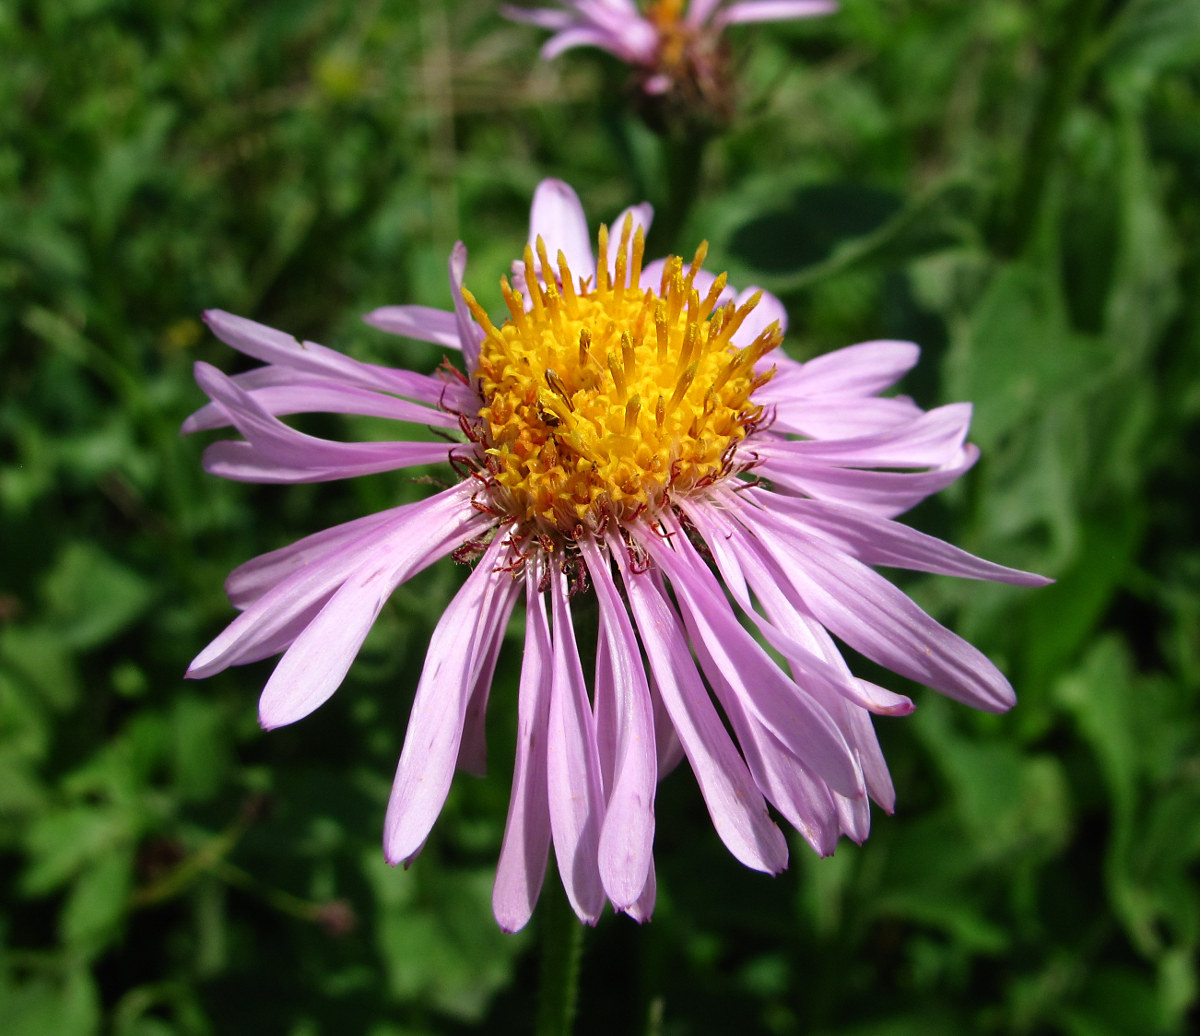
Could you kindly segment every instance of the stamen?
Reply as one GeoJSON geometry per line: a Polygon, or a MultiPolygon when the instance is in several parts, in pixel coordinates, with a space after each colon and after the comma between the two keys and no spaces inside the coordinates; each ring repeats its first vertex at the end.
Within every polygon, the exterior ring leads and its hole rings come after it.
{"type": "Polygon", "coordinates": [[[608,355],[608,367],[612,375],[614,383],[620,400],[624,401],[627,394],[625,375],[619,362],[613,354],[608,355]]]}
{"type": "Polygon", "coordinates": [[[657,361],[660,366],[666,364],[669,346],[669,333],[665,305],[660,301],[655,304],[654,317],[658,349],[657,356],[657,361]]]}
{"type": "Polygon", "coordinates": [[[632,434],[637,425],[637,421],[640,410],[640,396],[635,394],[630,399],[626,405],[624,426],[623,433],[627,436],[632,434]]]}
{"type": "Polygon", "coordinates": [[[581,370],[587,367],[590,360],[590,348],[592,340],[592,335],[590,330],[586,328],[581,328],[579,336],[579,366],[581,370]]]}
{"type": "Polygon", "coordinates": [[[700,311],[701,315],[701,319],[707,319],[712,312],[721,294],[724,290],[727,282],[727,274],[723,271],[714,281],[707,294],[700,311]]]}
{"type": "Polygon", "coordinates": [[[564,252],[560,250],[557,255],[559,277],[562,287],[562,295],[566,303],[567,314],[572,319],[578,319],[577,297],[571,272],[564,252]]]}
{"type": "Polygon", "coordinates": [[[697,363],[691,363],[679,379],[674,392],[667,406],[668,411],[674,410],[682,400],[695,378],[698,368],[697,363]]]}
{"type": "Polygon", "coordinates": [[[553,369],[547,369],[545,373],[545,380],[550,387],[563,401],[572,413],[575,409],[569,392],[559,376],[553,369]]]}
{"type": "Polygon", "coordinates": [[[524,251],[524,265],[526,280],[526,286],[532,306],[532,312],[536,318],[540,318],[543,311],[543,298],[535,266],[532,248],[527,244],[524,251]]]}
{"type": "Polygon", "coordinates": [[[640,282],[644,252],[645,237],[642,225],[638,225],[633,237],[632,260],[630,264],[629,279],[631,286],[637,286],[640,282]]]}
{"type": "Polygon", "coordinates": [[[609,290],[607,262],[608,246],[608,226],[601,223],[598,233],[598,257],[596,279],[596,294],[609,290]]]}
{"type": "Polygon", "coordinates": [[[484,329],[486,336],[502,347],[507,347],[504,339],[500,332],[495,326],[486,312],[467,288],[463,286],[460,291],[463,298],[476,321],[484,329]]]}
{"type": "Polygon", "coordinates": [[[636,377],[636,352],[632,341],[628,332],[622,331],[621,336],[621,340],[622,356],[626,375],[630,378],[636,377]]]}

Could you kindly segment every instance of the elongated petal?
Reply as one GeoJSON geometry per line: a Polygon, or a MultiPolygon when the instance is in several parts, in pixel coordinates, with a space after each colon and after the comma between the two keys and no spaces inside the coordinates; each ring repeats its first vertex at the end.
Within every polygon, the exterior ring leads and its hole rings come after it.
{"type": "Polygon", "coordinates": [[[774,418],[770,427],[773,432],[784,432],[816,439],[841,439],[868,436],[912,422],[921,416],[922,412],[911,400],[903,398],[873,398],[837,397],[817,399],[795,396],[790,392],[786,383],[777,384],[781,379],[775,378],[754,395],[756,403],[773,407],[774,418]]]}
{"type": "Polygon", "coordinates": [[[845,739],[824,709],[797,688],[737,621],[710,571],[699,560],[683,535],[673,535],[674,550],[649,529],[638,539],[672,583],[691,642],[699,651],[700,642],[713,665],[747,707],[798,758],[839,791],[851,797],[863,792],[861,775],[845,739]]]}
{"type": "Polygon", "coordinates": [[[762,528],[763,540],[769,543],[806,606],[823,625],[854,649],[889,669],[936,689],[957,700],[987,711],[1005,711],[1016,703],[1011,685],[982,653],[935,621],[887,580],[855,560],[830,549],[815,538],[807,542],[802,553],[786,537],[769,537],[762,528]]]}
{"type": "Polygon", "coordinates": [[[464,726],[457,767],[480,778],[486,775],[487,765],[485,715],[492,682],[507,627],[520,590],[520,584],[515,578],[501,584],[493,602],[482,616],[480,663],[470,692],[464,719],[464,726]]]}
{"type": "MultiPolygon", "coordinates": [[[[758,788],[792,826],[798,831],[820,856],[831,855],[836,845],[839,829],[835,797],[824,781],[810,771],[770,733],[742,703],[736,692],[726,681],[721,698],[747,764],[758,788]]],[[[707,653],[701,644],[697,653],[703,658],[707,653]]]]}
{"type": "Polygon", "coordinates": [[[763,798],[724,727],[693,662],[683,626],[664,593],[655,587],[652,574],[633,570],[623,554],[623,543],[614,536],[609,545],[617,561],[637,626],[664,703],[687,756],[717,832],[731,853],[746,866],[773,874],[786,868],[787,846],[782,834],[770,819],[763,798]]]}
{"type": "Polygon", "coordinates": [[[263,728],[272,729],[302,719],[326,701],[340,685],[387,598],[396,587],[397,567],[373,558],[351,574],[286,652],[269,679],[260,698],[259,719],[263,728]]]}
{"type": "Polygon", "coordinates": [[[840,467],[889,468],[915,469],[941,465],[959,454],[963,447],[971,416],[970,404],[952,404],[927,412],[911,422],[868,435],[851,439],[766,442],[755,448],[777,467],[823,464],[840,467]]]}
{"type": "Polygon", "coordinates": [[[551,838],[547,783],[547,736],[553,657],[544,597],[537,589],[537,565],[529,564],[526,574],[526,635],[519,690],[517,743],[512,790],[493,892],[493,910],[498,923],[505,931],[516,932],[528,923],[542,888],[551,838]]]}
{"type": "Polygon", "coordinates": [[[226,593],[234,607],[243,610],[292,573],[310,566],[370,532],[397,520],[402,512],[402,508],[395,508],[367,516],[313,534],[287,546],[255,558],[233,570],[225,581],[226,593]]]}
{"type": "Polygon", "coordinates": [[[882,340],[857,344],[818,356],[802,364],[795,376],[793,387],[798,396],[872,396],[890,387],[918,362],[920,350],[914,343],[882,340]]]}
{"type": "MultiPolygon", "coordinates": [[[[337,413],[379,417],[437,427],[457,428],[459,423],[456,415],[378,392],[329,382],[313,382],[306,384],[271,386],[251,391],[249,395],[266,413],[275,416],[303,413],[337,413]]],[[[208,427],[218,427],[231,422],[227,419],[212,422],[208,427]]]]}
{"type": "Polygon", "coordinates": [[[277,364],[334,380],[390,392],[436,406],[453,396],[452,408],[459,409],[462,389],[439,379],[412,372],[363,363],[313,342],[300,342],[290,335],[250,320],[217,310],[205,311],[204,319],[216,336],[239,351],[269,364],[277,364]]]}
{"type": "Polygon", "coordinates": [[[534,244],[540,236],[544,242],[552,265],[559,251],[563,253],[572,272],[577,277],[594,278],[596,270],[589,231],[582,205],[575,191],[565,182],[555,179],[545,179],[538,186],[534,195],[530,218],[529,241],[534,244]]]}
{"type": "Polygon", "coordinates": [[[654,795],[657,779],[653,714],[640,649],[624,605],[611,575],[609,560],[591,540],[580,540],[580,548],[598,598],[602,621],[602,634],[607,642],[606,660],[609,671],[606,689],[612,694],[616,735],[613,779],[600,839],[599,854],[600,873],[606,893],[617,910],[627,910],[637,902],[644,888],[651,859],[654,830],[654,795]]]}
{"type": "Polygon", "coordinates": [[[969,444],[954,458],[944,466],[923,472],[867,471],[796,462],[794,458],[774,458],[761,464],[756,471],[783,487],[817,498],[847,504],[887,518],[895,517],[951,484],[974,465],[979,455],[975,447],[969,444]]]}
{"type": "Polygon", "coordinates": [[[297,617],[315,613],[370,554],[382,551],[392,539],[404,547],[405,555],[397,555],[398,562],[408,558],[405,579],[451,550],[485,520],[469,506],[469,490],[460,486],[414,504],[392,510],[380,524],[366,523],[352,536],[330,545],[330,552],[298,566],[259,597],[198,655],[187,672],[189,678],[204,678],[229,666],[266,656],[258,652],[263,644],[277,642],[281,632],[293,627],[297,617]]]}
{"type": "Polygon", "coordinates": [[[437,443],[362,444],[367,446],[388,445],[396,448],[375,453],[367,449],[357,454],[350,450],[343,451],[313,452],[308,459],[322,464],[287,464],[279,461],[274,453],[264,453],[248,442],[222,441],[207,446],[202,459],[203,467],[212,475],[236,481],[270,484],[292,484],[336,481],[359,476],[450,461],[455,452],[453,444],[437,443]]]}
{"type": "MultiPolygon", "coordinates": [[[[783,595],[772,560],[761,555],[756,543],[716,511],[696,503],[688,503],[684,509],[712,552],[722,577],[743,610],[760,628],[770,643],[787,658],[797,684],[814,696],[836,721],[841,712],[835,710],[836,699],[843,698],[858,706],[891,715],[908,715],[914,708],[909,699],[854,679],[840,657],[835,655],[835,665],[823,657],[819,645],[814,645],[803,620],[783,595]],[[747,579],[767,610],[770,621],[759,614],[751,602],[746,583],[747,579]]],[[[759,516],[759,511],[743,506],[734,511],[742,522],[753,530],[751,520],[759,516]]]]}
{"type": "Polygon", "coordinates": [[[943,541],[896,522],[833,503],[780,496],[761,490],[753,490],[745,495],[761,506],[762,514],[755,517],[784,530],[820,535],[826,541],[868,565],[880,565],[974,579],[1002,582],[1025,586],[1043,586],[1053,581],[1040,575],[1011,568],[986,561],[943,541]]]}
{"type": "Polygon", "coordinates": [[[483,619],[512,578],[496,566],[506,548],[503,537],[495,538],[457,595],[453,598],[434,629],[414,701],[385,819],[384,850],[388,861],[395,865],[411,858],[420,849],[444,803],[455,768],[468,698],[484,654],[483,619]]]}
{"type": "Polygon", "coordinates": [[[315,475],[310,481],[390,470],[418,463],[430,463],[445,459],[453,445],[403,442],[342,443],[317,438],[294,430],[267,412],[250,393],[244,391],[218,370],[204,363],[196,363],[196,380],[214,402],[224,409],[237,430],[245,436],[253,452],[229,449],[234,443],[218,443],[206,449],[205,462],[211,472],[233,478],[245,475],[246,466],[269,477],[272,464],[278,467],[281,479],[308,471],[315,475]],[[328,475],[336,471],[344,471],[342,475],[328,475]]]}
{"type": "Polygon", "coordinates": [[[472,316],[462,293],[468,251],[462,242],[457,242],[453,249],[448,264],[448,272],[454,310],[465,370],[468,377],[472,377],[478,364],[481,344],[485,335],[472,316]]]}
{"type": "Polygon", "coordinates": [[[461,350],[462,346],[457,314],[419,305],[397,305],[377,308],[362,317],[365,322],[384,331],[420,341],[436,344],[446,348],[461,350]]]}
{"type": "Polygon", "coordinates": [[[743,2],[735,3],[718,12],[714,20],[714,25],[723,26],[731,24],[799,19],[829,14],[837,10],[838,4],[829,0],[743,0],[743,2]]]}
{"type": "Polygon", "coordinates": [[[656,903],[657,889],[656,875],[653,860],[651,860],[645,885],[636,902],[626,910],[627,914],[639,923],[643,923],[649,920],[653,912],[656,903]]]}
{"type": "Polygon", "coordinates": [[[554,846],[561,878],[574,911],[583,922],[594,925],[600,914],[605,897],[598,866],[599,839],[604,817],[604,805],[594,727],[570,615],[563,575],[554,572],[550,584],[553,619],[553,668],[547,748],[550,815],[554,846]]]}
{"type": "Polygon", "coordinates": [[[687,5],[685,20],[689,26],[698,27],[707,22],[716,9],[720,7],[724,0],[691,0],[687,5]]]}

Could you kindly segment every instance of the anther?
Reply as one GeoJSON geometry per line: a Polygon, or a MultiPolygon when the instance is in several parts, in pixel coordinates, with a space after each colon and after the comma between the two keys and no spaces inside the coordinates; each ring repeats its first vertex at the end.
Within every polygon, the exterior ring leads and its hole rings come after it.
{"type": "Polygon", "coordinates": [[[669,349],[669,332],[665,305],[660,300],[655,307],[654,318],[657,341],[657,360],[660,366],[666,363],[669,349]]]}
{"type": "Polygon", "coordinates": [[[627,436],[631,435],[636,428],[640,409],[640,396],[635,394],[628,402],[625,410],[624,433],[627,436]]]}
{"type": "Polygon", "coordinates": [[[559,277],[562,287],[562,295],[565,301],[568,315],[573,319],[578,317],[577,296],[573,279],[565,254],[560,250],[557,255],[559,277]]]}
{"type": "Polygon", "coordinates": [[[597,292],[605,291],[609,288],[608,279],[607,258],[608,250],[608,226],[601,223],[598,233],[598,255],[600,260],[597,264],[597,276],[596,288],[597,292]]]}
{"type": "Polygon", "coordinates": [[[524,266],[526,281],[526,287],[532,306],[532,311],[536,318],[541,316],[543,309],[543,300],[537,273],[534,262],[533,248],[527,243],[524,250],[524,266]]]}
{"type": "Polygon", "coordinates": [[[632,378],[636,376],[636,352],[630,336],[627,331],[621,331],[621,341],[622,355],[625,373],[628,378],[632,378]]]}
{"type": "Polygon", "coordinates": [[[621,367],[620,363],[614,355],[609,354],[608,359],[608,366],[613,378],[616,390],[620,399],[624,400],[627,392],[624,372],[621,367]]]}
{"type": "Polygon", "coordinates": [[[677,382],[675,390],[667,406],[667,410],[672,410],[677,406],[689,389],[697,374],[698,364],[693,361],[687,368],[677,382]]]}
{"type": "Polygon", "coordinates": [[[570,393],[558,374],[552,369],[548,368],[545,372],[545,380],[550,387],[563,401],[571,412],[575,410],[570,393]]]}

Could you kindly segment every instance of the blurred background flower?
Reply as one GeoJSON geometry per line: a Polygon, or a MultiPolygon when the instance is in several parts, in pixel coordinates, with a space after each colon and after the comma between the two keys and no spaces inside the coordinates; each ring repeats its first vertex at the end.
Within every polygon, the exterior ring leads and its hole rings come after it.
{"type": "Polygon", "coordinates": [[[650,0],[640,8],[633,0],[559,0],[556,8],[504,6],[505,16],[550,30],[553,34],[541,49],[546,60],[575,47],[593,47],[606,51],[633,67],[645,110],[652,124],[666,127],[678,122],[723,125],[732,117],[733,85],[729,69],[730,54],[721,33],[730,25],[751,22],[791,20],[829,14],[838,8],[832,0],[746,0],[730,3],[725,0],[650,0]]]}

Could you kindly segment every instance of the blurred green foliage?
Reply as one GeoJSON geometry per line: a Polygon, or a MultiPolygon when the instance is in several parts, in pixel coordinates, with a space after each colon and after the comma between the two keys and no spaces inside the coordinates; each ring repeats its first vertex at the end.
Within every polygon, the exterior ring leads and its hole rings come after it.
{"type": "MultiPolygon", "coordinates": [[[[13,0],[0,6],[0,768],[0,1017],[9,1035],[527,1032],[537,971],[536,932],[504,937],[490,919],[490,885],[508,794],[519,640],[502,661],[492,699],[489,778],[460,778],[423,856],[408,872],[388,869],[378,847],[384,805],[428,631],[462,574],[442,565],[395,595],[338,696],[310,721],[266,736],[254,723],[266,662],[185,685],[185,665],[230,616],[220,584],[233,565],[315,529],[425,492],[399,476],[290,488],[220,484],[199,470],[200,443],[177,437],[179,421],[202,400],[189,375],[197,358],[233,371],[240,361],[203,332],[199,311],[219,306],[381,362],[430,367],[437,351],[375,334],[356,315],[392,301],[446,306],[445,257],[459,236],[472,248],[469,274],[485,302],[523,240],[531,188],[546,174],[568,177],[598,219],[646,196],[662,205],[662,157],[655,138],[627,112],[619,68],[587,51],[540,63],[536,32],[502,21],[487,1],[243,4],[227,0],[13,0]]],[[[913,719],[878,723],[900,795],[897,817],[878,816],[871,840],[818,861],[797,841],[792,871],[774,880],[742,870],[721,848],[686,772],[662,783],[658,814],[659,907],[650,926],[607,917],[586,943],[578,1032],[929,1034],[1062,1032],[1077,1035],[1184,1033],[1200,1025],[1200,555],[1194,494],[1200,467],[1200,10],[1198,0],[846,0],[836,17],[738,30],[742,118],[708,153],[699,201],[676,246],[689,250],[704,235],[736,284],[758,282],[782,294],[793,318],[787,348],[801,358],[866,338],[911,337],[926,349],[906,388],[924,404],[972,399],[982,463],[962,484],[906,519],[984,555],[1058,577],[1044,592],[913,578],[904,587],[996,659],[1012,677],[1022,704],[1006,717],[979,716],[921,691],[913,719]]]]}

